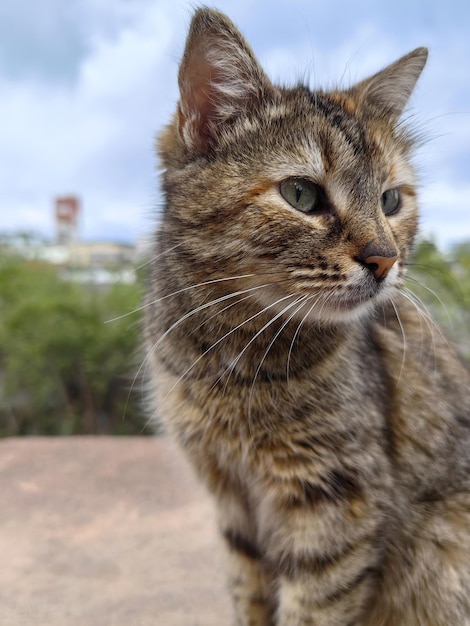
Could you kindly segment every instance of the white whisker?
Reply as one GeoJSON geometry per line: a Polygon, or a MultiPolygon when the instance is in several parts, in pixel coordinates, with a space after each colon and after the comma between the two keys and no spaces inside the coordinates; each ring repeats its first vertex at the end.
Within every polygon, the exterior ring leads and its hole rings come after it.
{"type": "Polygon", "coordinates": [[[403,297],[407,299],[417,312],[419,317],[421,337],[421,344],[420,359],[422,355],[424,347],[423,342],[423,334],[422,319],[425,322],[430,334],[431,338],[434,363],[434,370],[436,367],[436,349],[434,331],[435,326],[434,322],[425,309],[420,307],[419,300],[411,291],[404,287],[400,291],[403,297]]]}
{"type": "MultiPolygon", "coordinates": [[[[303,325],[318,302],[318,298],[317,298],[302,319],[298,325],[291,342],[288,353],[286,367],[286,377],[288,383],[289,381],[289,375],[290,363],[294,344],[298,336],[303,325]]],[[[309,296],[309,300],[310,299],[315,296],[309,296]]]]}
{"type": "MultiPolygon", "coordinates": [[[[431,314],[428,312],[424,303],[418,295],[414,292],[405,287],[402,289],[404,289],[408,295],[412,299],[415,306],[420,312],[426,318],[433,330],[437,331],[441,338],[446,344],[450,349],[452,349],[447,338],[444,334],[440,326],[436,322],[433,318],[431,314]]],[[[405,295],[405,294],[402,290],[402,294],[405,295]]]]}
{"type": "Polygon", "coordinates": [[[164,251],[159,254],[154,256],[145,262],[140,265],[136,267],[136,270],[142,269],[144,267],[156,261],[160,258],[164,256],[180,246],[185,242],[181,242],[164,251]]]}
{"type": "Polygon", "coordinates": [[[254,297],[254,293],[249,293],[249,294],[227,305],[221,309],[217,311],[206,319],[205,319],[197,326],[193,328],[190,332],[192,335],[196,331],[200,329],[206,324],[226,311],[244,301],[254,297]]]}
{"type": "Polygon", "coordinates": [[[229,299],[246,293],[250,293],[270,285],[267,282],[266,284],[260,285],[235,292],[225,295],[199,306],[185,314],[169,327],[160,337],[148,351],[137,371],[132,382],[126,403],[125,412],[127,408],[130,396],[141,373],[146,367],[148,362],[160,344],[169,334],[171,332],[190,317],[214,305],[229,299]]]}
{"type": "Polygon", "coordinates": [[[304,305],[306,300],[311,296],[303,295],[293,302],[287,305],[280,313],[275,316],[272,321],[285,314],[289,310],[294,307],[300,302],[300,306],[295,309],[294,312],[289,315],[275,334],[270,342],[259,363],[255,372],[250,389],[248,408],[248,417],[251,422],[251,409],[255,384],[263,363],[275,342],[282,332],[292,319],[301,309],[304,305]]]}
{"type": "Polygon", "coordinates": [[[418,312],[425,320],[428,326],[431,336],[433,346],[434,356],[435,360],[436,349],[435,336],[435,331],[439,335],[441,339],[446,345],[449,350],[453,349],[448,339],[443,332],[440,326],[436,322],[426,309],[424,302],[417,295],[417,294],[405,287],[401,292],[403,296],[407,298],[415,307],[418,312]]]}
{"type": "MultiPolygon", "coordinates": [[[[167,394],[171,393],[179,383],[197,364],[204,357],[220,343],[246,324],[258,317],[282,301],[295,296],[289,295],[281,298],[251,316],[226,333],[215,342],[196,359],[183,373],[171,388],[167,394]]],[[[259,331],[256,334],[242,352],[248,347],[248,346],[265,328],[271,324],[273,320],[272,320],[259,331]]],[[[237,358],[237,359],[241,356],[241,352],[237,358]]]]}
{"type": "MultiPolygon", "coordinates": [[[[266,323],[250,340],[238,354],[236,358],[232,362],[222,373],[219,377],[215,382],[211,389],[212,389],[221,381],[225,374],[229,373],[226,382],[225,380],[224,389],[225,393],[230,377],[236,366],[239,361],[243,355],[250,346],[264,330],[270,326],[272,322],[276,320],[279,316],[283,314],[286,309],[284,309],[281,313],[277,315],[266,323]]],[[[283,298],[270,305],[260,312],[263,313],[270,308],[288,297],[295,297],[291,295],[283,298]]]]}
{"type": "Polygon", "coordinates": [[[146,308],[154,305],[164,300],[175,296],[187,291],[213,284],[228,281],[252,277],[256,274],[247,274],[245,275],[235,276],[226,278],[214,279],[193,285],[188,286],[161,297],[145,303],[138,307],[132,311],[105,321],[105,323],[111,323],[145,309],[146,308]]]}
{"type": "MultiPolygon", "coordinates": [[[[453,322],[446,305],[437,293],[431,288],[423,283],[422,283],[415,278],[408,275],[405,275],[404,279],[412,283],[429,292],[439,303],[445,313],[446,316],[451,327],[453,322]]],[[[424,304],[421,299],[418,298],[420,303],[424,308],[424,304]]],[[[417,297],[418,297],[413,291],[412,293],[417,297]]]]}
{"type": "Polygon", "coordinates": [[[401,330],[403,340],[403,344],[402,359],[399,375],[396,382],[396,387],[399,384],[404,367],[407,349],[407,344],[405,331],[401,320],[396,305],[391,298],[390,302],[395,312],[396,317],[401,330]]]}

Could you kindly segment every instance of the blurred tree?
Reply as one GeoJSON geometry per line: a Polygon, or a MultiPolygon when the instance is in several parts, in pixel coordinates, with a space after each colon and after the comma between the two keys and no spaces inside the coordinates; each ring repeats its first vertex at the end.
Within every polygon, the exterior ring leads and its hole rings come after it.
{"type": "Polygon", "coordinates": [[[13,434],[141,434],[145,423],[138,395],[129,390],[136,370],[139,327],[135,314],[118,318],[139,306],[141,295],[138,285],[116,284],[105,288],[61,281],[53,267],[37,262],[33,263],[3,255],[0,259],[0,435],[13,434]]]}
{"type": "Polygon", "coordinates": [[[464,242],[457,245],[450,250],[448,254],[442,253],[433,241],[423,240],[417,245],[413,258],[409,264],[409,271],[407,279],[407,285],[421,301],[422,305],[459,345],[463,355],[470,359],[470,242],[464,242]]]}
{"type": "MultiPolygon", "coordinates": [[[[60,279],[55,268],[43,263],[27,261],[10,256],[0,250],[0,435],[45,434],[143,434],[145,421],[139,382],[133,383],[140,361],[138,355],[140,327],[138,314],[132,313],[141,303],[141,280],[132,285],[120,284],[104,287],[66,282],[60,279]]],[[[460,243],[445,256],[432,241],[422,241],[418,245],[410,262],[406,284],[439,324],[444,325],[458,342],[463,353],[470,359],[470,242],[460,243]]]]}

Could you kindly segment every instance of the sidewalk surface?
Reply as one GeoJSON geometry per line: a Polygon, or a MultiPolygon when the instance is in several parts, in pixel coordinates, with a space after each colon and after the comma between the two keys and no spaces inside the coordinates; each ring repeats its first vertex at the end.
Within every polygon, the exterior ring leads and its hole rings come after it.
{"type": "Polygon", "coordinates": [[[212,504],[205,492],[197,483],[178,450],[166,438],[36,438],[0,440],[0,626],[224,626],[230,624],[230,608],[224,582],[223,553],[215,525],[212,504]]]}

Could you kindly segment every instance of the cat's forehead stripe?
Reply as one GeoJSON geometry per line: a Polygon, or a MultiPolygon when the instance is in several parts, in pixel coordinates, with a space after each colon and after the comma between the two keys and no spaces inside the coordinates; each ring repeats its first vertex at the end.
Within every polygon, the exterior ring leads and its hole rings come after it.
{"type": "Polygon", "coordinates": [[[358,154],[366,155],[369,151],[369,143],[364,129],[356,116],[348,113],[343,105],[328,97],[323,100],[319,99],[314,100],[317,111],[322,113],[326,118],[328,123],[341,133],[343,140],[358,154]]]}
{"type": "Polygon", "coordinates": [[[329,95],[330,99],[337,104],[338,104],[350,115],[354,115],[357,110],[357,103],[352,97],[345,93],[341,92],[331,92],[329,95]]]}

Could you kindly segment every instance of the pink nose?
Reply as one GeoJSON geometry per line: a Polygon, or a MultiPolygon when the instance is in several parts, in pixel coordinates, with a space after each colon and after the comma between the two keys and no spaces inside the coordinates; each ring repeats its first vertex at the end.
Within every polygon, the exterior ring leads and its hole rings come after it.
{"type": "Polygon", "coordinates": [[[360,261],[373,273],[377,281],[383,281],[387,275],[394,264],[397,260],[398,256],[392,256],[388,257],[382,256],[368,256],[360,261]]]}

